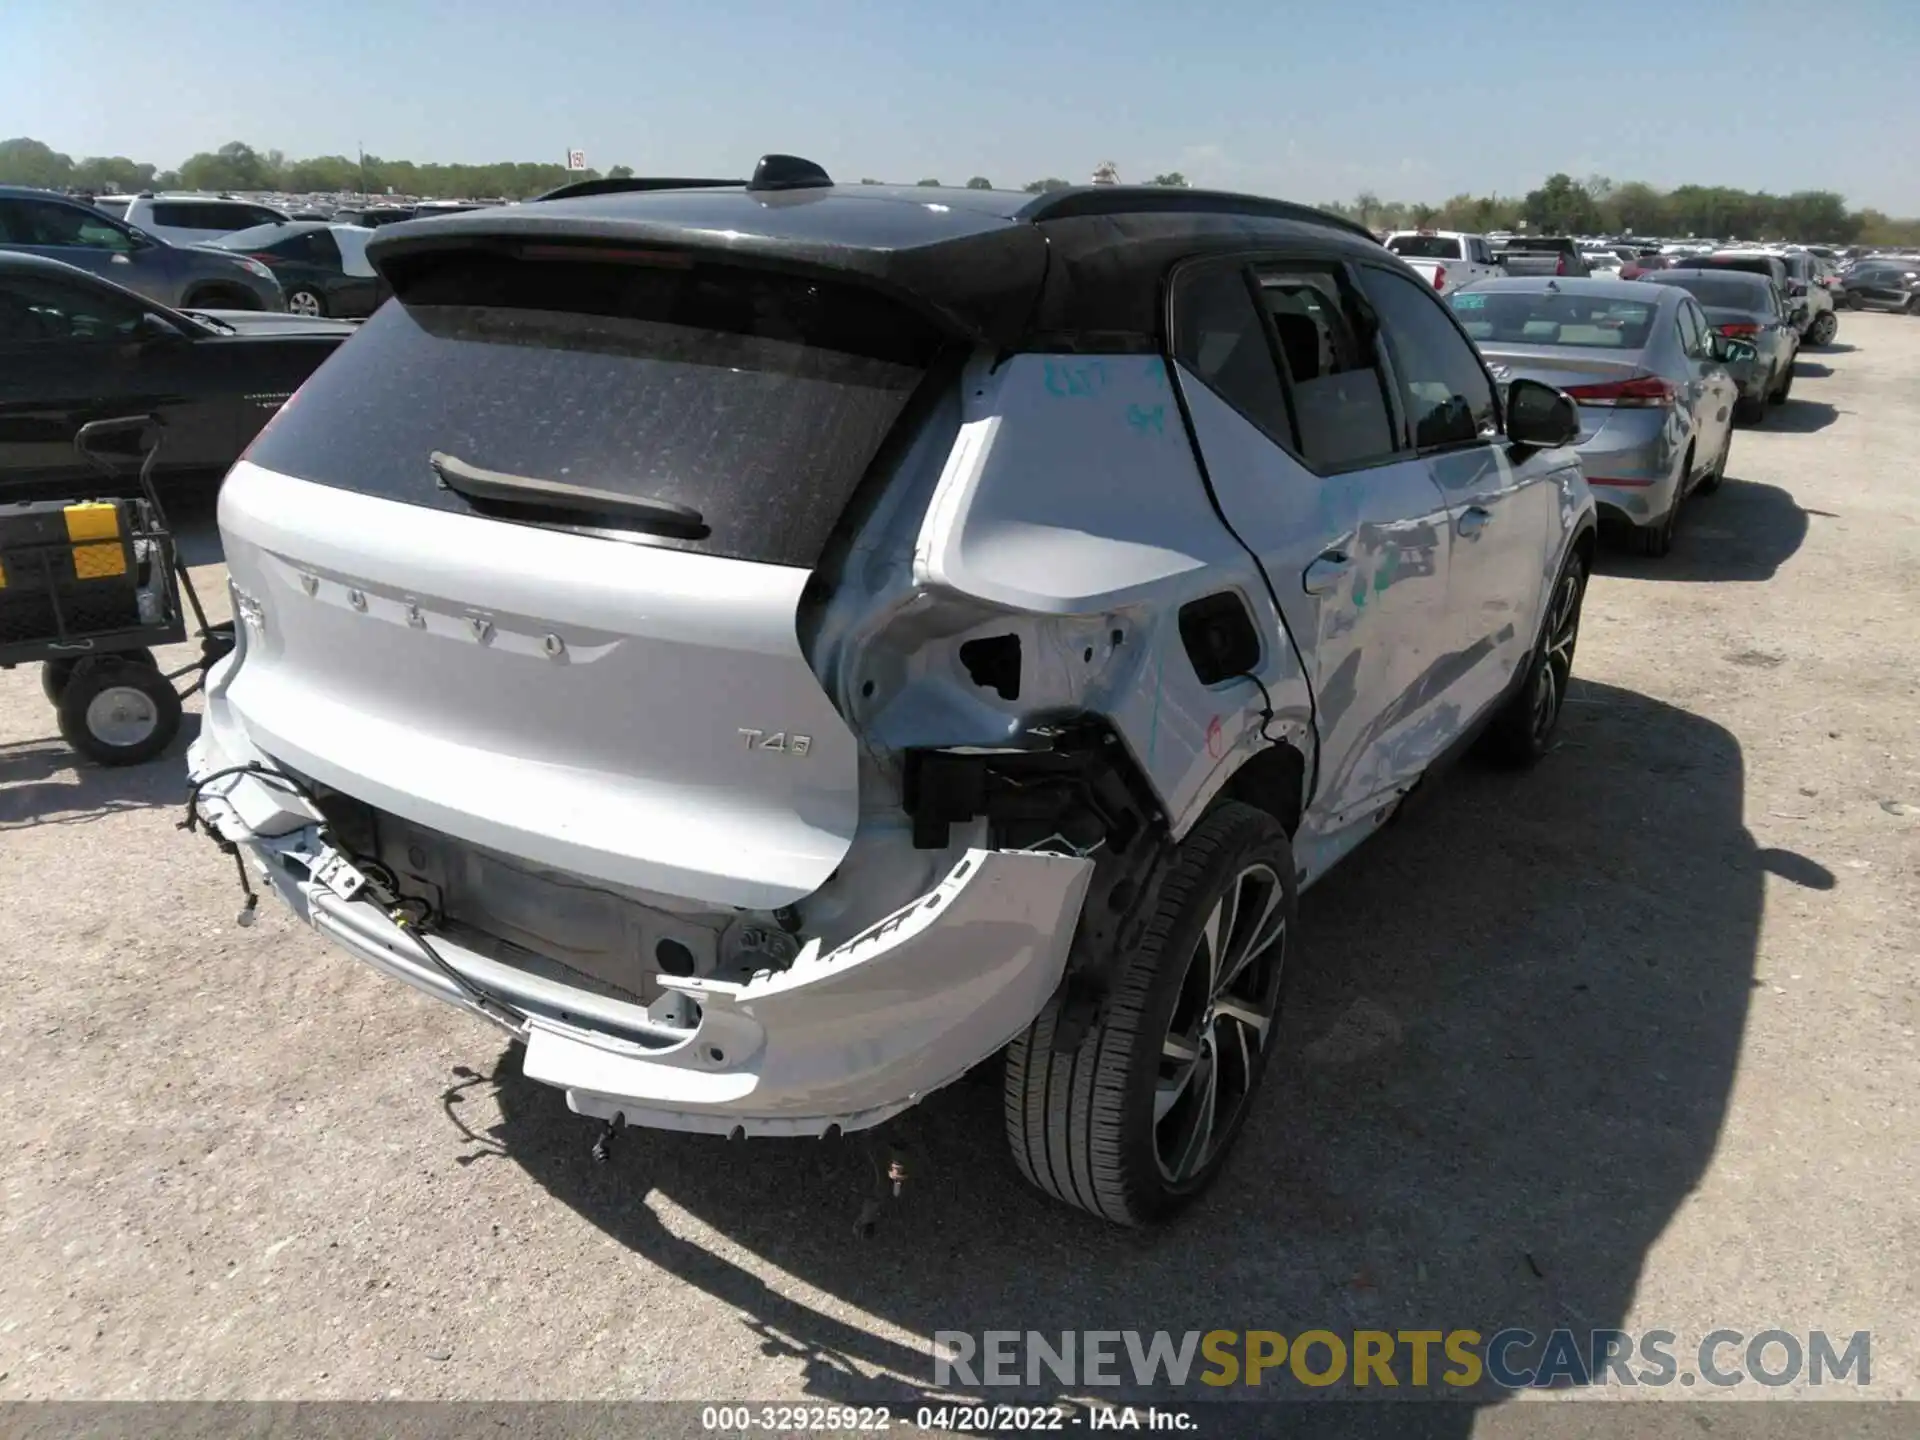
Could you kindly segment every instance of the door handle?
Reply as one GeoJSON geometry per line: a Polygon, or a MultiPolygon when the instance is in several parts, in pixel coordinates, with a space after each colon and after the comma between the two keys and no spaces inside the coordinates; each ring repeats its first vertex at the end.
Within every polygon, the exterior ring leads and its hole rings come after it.
{"type": "Polygon", "coordinates": [[[1471,539],[1477,538],[1492,522],[1494,517],[1491,512],[1481,506],[1470,506],[1460,516],[1456,525],[1457,532],[1461,537],[1471,539]]]}
{"type": "Polygon", "coordinates": [[[1354,562],[1350,556],[1342,551],[1332,549],[1323,552],[1303,571],[1303,586],[1308,594],[1319,595],[1333,589],[1352,571],[1354,562]]]}

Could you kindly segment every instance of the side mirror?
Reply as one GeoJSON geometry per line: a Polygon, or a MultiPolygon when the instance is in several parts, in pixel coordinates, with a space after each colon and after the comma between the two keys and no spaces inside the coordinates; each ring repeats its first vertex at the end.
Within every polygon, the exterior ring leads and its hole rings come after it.
{"type": "Polygon", "coordinates": [[[1532,379],[1516,378],[1509,383],[1506,394],[1506,433],[1510,443],[1536,448],[1551,448],[1573,443],[1580,431],[1578,408],[1572,398],[1559,389],[1532,379]]]}

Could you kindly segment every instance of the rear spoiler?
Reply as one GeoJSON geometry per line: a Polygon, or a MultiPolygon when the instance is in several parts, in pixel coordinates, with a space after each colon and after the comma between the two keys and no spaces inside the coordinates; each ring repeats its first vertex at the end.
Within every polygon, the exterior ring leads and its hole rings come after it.
{"type": "Polygon", "coordinates": [[[530,203],[534,203],[607,194],[656,190],[743,187],[748,182],[737,179],[651,177],[605,177],[569,183],[537,197],[530,203]]]}
{"type": "Polygon", "coordinates": [[[588,260],[626,249],[660,263],[670,256],[817,275],[824,279],[863,284],[908,304],[950,332],[1007,349],[1018,344],[1047,270],[1047,242],[1038,227],[993,217],[960,216],[958,224],[929,224],[918,240],[883,229],[848,230],[819,207],[768,206],[738,182],[614,181],[612,192],[683,187],[684,204],[662,213],[643,203],[580,207],[539,202],[383,226],[368,243],[367,257],[404,305],[412,283],[463,252],[555,260],[576,249],[588,260]]]}

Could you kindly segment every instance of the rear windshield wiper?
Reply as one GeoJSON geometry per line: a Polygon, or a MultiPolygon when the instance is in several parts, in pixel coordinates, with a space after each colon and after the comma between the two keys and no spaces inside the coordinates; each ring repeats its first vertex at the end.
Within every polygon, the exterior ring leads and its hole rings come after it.
{"type": "Polygon", "coordinates": [[[475,466],[457,457],[436,450],[428,458],[442,486],[471,500],[543,512],[572,519],[599,518],[618,526],[648,530],[684,539],[702,539],[710,532],[699,510],[669,501],[620,493],[551,479],[495,471],[475,466]]]}

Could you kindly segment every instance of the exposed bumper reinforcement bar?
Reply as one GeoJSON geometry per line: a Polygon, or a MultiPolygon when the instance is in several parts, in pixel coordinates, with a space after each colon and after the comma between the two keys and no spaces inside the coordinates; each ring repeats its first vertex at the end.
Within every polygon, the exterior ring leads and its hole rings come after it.
{"type": "MultiPolygon", "coordinates": [[[[574,990],[434,936],[434,953],[481,989],[529,1012],[517,1026],[482,1006],[434,964],[413,936],[366,899],[343,899],[312,876],[324,850],[318,827],[295,812],[302,806],[246,775],[215,781],[199,800],[203,815],[294,912],[342,949],[394,978],[463,1008],[525,1040],[524,1074],[565,1090],[574,1112],[635,1125],[718,1134],[801,1135],[868,1128],[907,1108],[992,1054],[1024,1028],[1059,984],[1093,864],[1087,858],[1026,851],[969,850],[936,887],[829,953],[808,945],[789,968],[737,984],[661,976],[661,983],[700,1005],[698,1023],[669,1041],[641,1007],[574,990]],[[270,835],[253,827],[271,813],[270,835]]],[[[230,751],[210,724],[188,757],[195,777],[256,757],[243,740],[230,751]]]]}

